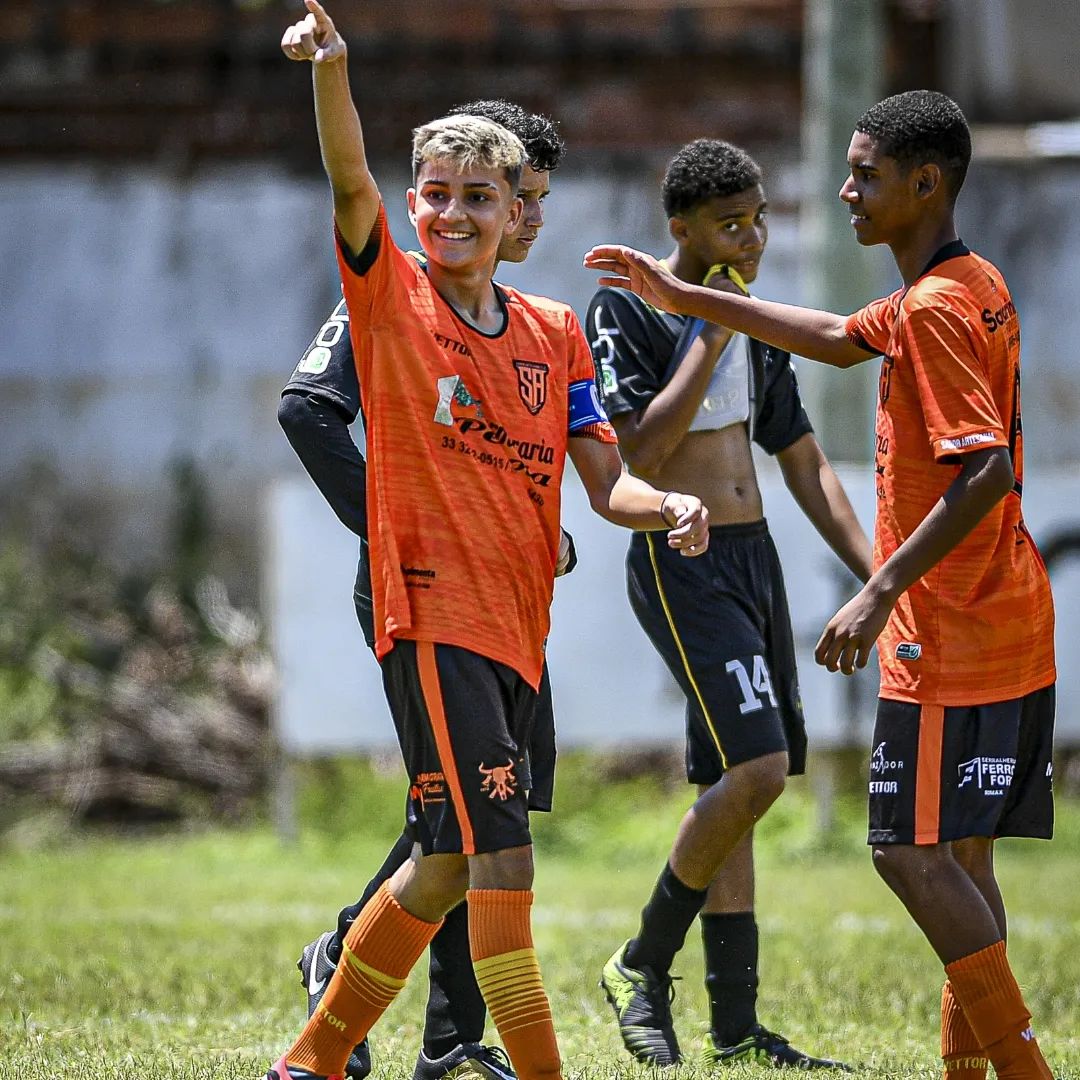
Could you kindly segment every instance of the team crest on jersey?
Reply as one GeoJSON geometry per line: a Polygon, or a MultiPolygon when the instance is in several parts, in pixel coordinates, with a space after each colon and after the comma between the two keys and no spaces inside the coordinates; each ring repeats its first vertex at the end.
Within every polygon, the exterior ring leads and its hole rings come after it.
{"type": "Polygon", "coordinates": [[[455,403],[465,407],[474,407],[476,418],[483,418],[481,401],[472,396],[460,375],[441,377],[437,381],[438,401],[434,415],[434,422],[446,426],[454,426],[454,417],[451,406],[455,403]]]}
{"type": "Polygon", "coordinates": [[[537,415],[546,404],[549,367],[543,363],[524,360],[514,360],[513,364],[518,374],[518,387],[520,396],[524,404],[532,415],[537,415]]]}

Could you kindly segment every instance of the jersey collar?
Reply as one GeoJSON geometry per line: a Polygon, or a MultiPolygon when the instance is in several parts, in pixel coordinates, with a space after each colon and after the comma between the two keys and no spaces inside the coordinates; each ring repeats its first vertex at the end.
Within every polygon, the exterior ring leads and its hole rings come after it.
{"type": "Polygon", "coordinates": [[[971,253],[969,249],[960,238],[943,245],[932,257],[920,273],[919,277],[924,276],[940,264],[951,259],[965,256],[971,253]]]}

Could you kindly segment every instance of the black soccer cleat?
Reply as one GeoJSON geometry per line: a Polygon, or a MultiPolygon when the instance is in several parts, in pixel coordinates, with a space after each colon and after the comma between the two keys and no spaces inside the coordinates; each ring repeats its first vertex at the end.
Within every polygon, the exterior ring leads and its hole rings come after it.
{"type": "Polygon", "coordinates": [[[604,966],[600,983],[615,1013],[624,1045],[637,1060],[663,1067],[678,1064],[681,1056],[672,1021],[671,1004],[675,993],[671,976],[657,976],[649,967],[639,970],[628,967],[624,962],[627,941],[616,952],[604,966]]]}
{"type": "MultiPolygon", "coordinates": [[[[309,1017],[314,1013],[324,994],[337,965],[327,953],[327,946],[335,937],[334,932],[328,930],[306,946],[297,964],[308,996],[307,1012],[309,1017]]],[[[372,1069],[368,1040],[366,1038],[352,1050],[343,1074],[351,1080],[366,1080],[372,1069]]]]}
{"type": "Polygon", "coordinates": [[[730,1046],[720,1046],[711,1030],[704,1037],[701,1060],[705,1066],[720,1066],[750,1062],[754,1062],[774,1068],[790,1068],[802,1070],[830,1069],[846,1072],[853,1071],[850,1066],[832,1059],[813,1057],[792,1047],[788,1039],[758,1024],[751,1027],[740,1041],[730,1046]]]}
{"type": "Polygon", "coordinates": [[[459,1045],[442,1057],[431,1059],[421,1049],[414,1072],[412,1080],[441,1080],[445,1078],[452,1080],[518,1080],[504,1050],[496,1046],[485,1046],[478,1043],[467,1043],[459,1045]]]}

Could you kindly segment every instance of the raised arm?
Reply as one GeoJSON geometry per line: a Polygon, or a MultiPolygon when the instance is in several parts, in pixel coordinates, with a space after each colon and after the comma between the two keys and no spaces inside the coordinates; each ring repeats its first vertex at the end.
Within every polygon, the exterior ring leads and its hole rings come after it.
{"type": "Polygon", "coordinates": [[[381,197],[367,164],[360,121],[353,102],[348,81],[346,44],[323,7],[315,0],[305,0],[308,16],[286,29],[281,42],[282,51],[291,60],[312,62],[316,121],[323,163],[333,194],[335,218],[339,232],[351,250],[357,254],[365,247],[378,213],[381,197]]]}
{"type": "Polygon", "coordinates": [[[598,283],[631,290],[654,306],[670,311],[699,317],[774,345],[787,351],[838,367],[849,367],[870,359],[873,354],[853,344],[846,336],[844,317],[832,313],[762,300],[734,292],[723,292],[682,282],[652,256],[634,249],[617,245],[599,245],[585,255],[584,265],[603,274],[598,283]]]}
{"type": "Polygon", "coordinates": [[[568,451],[595,512],[615,524],[639,531],[668,530],[668,544],[685,556],[701,555],[708,546],[708,512],[698,498],[676,492],[661,492],[623,470],[621,459],[614,443],[602,443],[586,438],[570,438],[568,451]]]}

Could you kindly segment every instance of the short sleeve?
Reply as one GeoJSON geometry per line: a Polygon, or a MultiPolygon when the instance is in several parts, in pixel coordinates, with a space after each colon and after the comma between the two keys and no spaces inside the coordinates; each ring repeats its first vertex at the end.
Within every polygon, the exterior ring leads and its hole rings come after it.
{"type": "Polygon", "coordinates": [[[847,318],[845,325],[845,332],[849,341],[854,345],[876,355],[884,355],[896,319],[901,294],[899,291],[871,303],[847,318]]]}
{"type": "Polygon", "coordinates": [[[927,433],[936,460],[940,461],[963,453],[995,446],[1008,446],[1007,430],[994,400],[987,373],[985,341],[963,313],[940,303],[913,308],[907,315],[900,329],[904,354],[910,357],[927,433]]]}
{"type": "Polygon", "coordinates": [[[592,355],[577,317],[572,311],[568,311],[566,333],[569,351],[568,364],[568,392],[569,396],[568,429],[570,436],[592,438],[600,442],[617,443],[617,437],[600,400],[592,355]]]}
{"type": "Polygon", "coordinates": [[[753,341],[751,348],[760,348],[764,352],[762,398],[753,429],[753,440],[769,454],[773,455],[785,450],[805,434],[812,432],[813,428],[802,402],[795,371],[792,367],[790,353],[753,341]]]}
{"type": "Polygon", "coordinates": [[[418,271],[417,266],[394,242],[387,223],[384,207],[380,207],[364,250],[357,253],[350,250],[335,225],[335,242],[339,267],[347,308],[352,317],[374,327],[392,315],[400,305],[407,302],[408,291],[407,280],[418,271]]]}
{"type": "Polygon", "coordinates": [[[344,296],[330,314],[304,353],[282,392],[313,393],[328,401],[342,411],[352,424],[360,410],[360,394],[349,329],[349,313],[344,296]]]}
{"type": "Polygon", "coordinates": [[[663,370],[658,370],[658,358],[649,334],[643,302],[627,291],[611,288],[601,288],[591,301],[586,318],[586,328],[600,390],[601,401],[608,415],[614,416],[643,409],[661,390],[663,370]]]}

